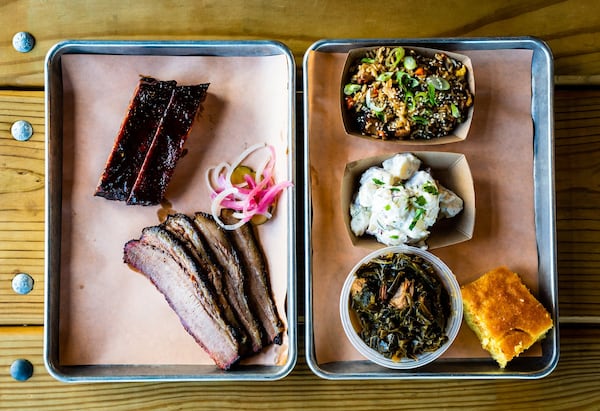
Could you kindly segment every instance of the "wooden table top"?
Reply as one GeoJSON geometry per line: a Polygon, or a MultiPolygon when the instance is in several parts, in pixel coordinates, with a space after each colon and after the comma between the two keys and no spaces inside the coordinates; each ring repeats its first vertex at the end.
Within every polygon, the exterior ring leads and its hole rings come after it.
{"type": "MultiPolygon", "coordinates": [[[[510,1],[464,2],[376,3],[333,0],[316,2],[276,1],[171,1],[137,2],[122,0],[41,2],[34,0],[17,0],[0,4],[0,171],[0,410],[37,409],[57,410],[94,408],[122,410],[159,409],[418,409],[462,408],[494,409],[599,409],[600,401],[600,177],[600,21],[596,1],[510,1]],[[52,379],[43,365],[44,259],[44,57],[51,46],[63,39],[231,40],[268,39],[281,41],[293,51],[298,69],[298,100],[302,100],[301,64],[304,51],[316,40],[328,38],[492,37],[533,35],[547,42],[555,57],[555,170],[557,249],[560,321],[560,360],[554,372],[540,380],[494,380],[326,381],[313,374],[305,362],[303,313],[300,306],[298,363],[289,376],[275,382],[65,384],[52,379]],[[23,383],[12,378],[9,371],[12,362],[23,357],[34,365],[34,375],[23,383]],[[27,295],[17,295],[10,286],[14,275],[24,272],[34,279],[34,289],[27,295]],[[29,53],[19,53],[12,47],[13,34],[24,31],[35,36],[35,47],[29,53]],[[29,141],[16,141],[11,135],[11,125],[19,119],[31,122],[34,132],[29,141]]],[[[298,272],[299,290],[303,290],[303,272],[298,272]]],[[[303,114],[298,104],[298,119],[303,114]]]]}

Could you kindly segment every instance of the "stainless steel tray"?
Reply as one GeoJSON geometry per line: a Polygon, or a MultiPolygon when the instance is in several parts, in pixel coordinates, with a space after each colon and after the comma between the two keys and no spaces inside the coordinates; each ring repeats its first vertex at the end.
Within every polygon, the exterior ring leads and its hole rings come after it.
{"type": "Polygon", "coordinates": [[[289,49],[281,43],[270,41],[64,41],[55,46],[47,53],[45,68],[46,103],[46,196],[45,315],[44,358],[46,367],[52,376],[63,382],[146,381],[185,381],[275,380],[285,377],[294,368],[297,358],[296,285],[296,229],[295,190],[286,190],[287,211],[278,215],[287,225],[287,244],[283,244],[278,251],[285,253],[287,271],[283,270],[286,292],[284,303],[287,321],[288,355],[281,365],[241,365],[232,370],[225,372],[212,365],[137,364],[75,365],[62,365],[59,358],[60,346],[59,334],[61,293],[60,274],[65,262],[61,260],[61,249],[63,161],[63,81],[61,61],[67,55],[143,56],[240,57],[257,57],[279,56],[284,60],[279,71],[285,85],[281,93],[287,112],[279,119],[282,129],[279,139],[289,153],[286,160],[285,174],[279,177],[295,182],[295,63],[289,49]]]}
{"type": "MultiPolygon", "coordinates": [[[[555,222],[553,128],[553,58],[550,50],[543,42],[531,37],[507,38],[398,39],[322,40],[312,45],[304,56],[304,96],[310,95],[307,65],[309,54],[314,51],[325,53],[345,53],[354,48],[378,45],[399,45],[425,47],[459,52],[469,50],[527,49],[532,51],[531,78],[532,89],[531,114],[534,129],[533,154],[534,197],[535,211],[535,236],[537,243],[538,259],[539,297],[551,314],[554,321],[554,327],[541,344],[541,356],[523,357],[514,360],[506,370],[501,370],[491,358],[460,358],[434,362],[425,368],[408,371],[388,370],[366,361],[344,361],[320,363],[316,355],[314,331],[315,324],[313,291],[313,239],[312,235],[313,207],[311,196],[311,172],[310,153],[311,137],[309,123],[311,114],[307,96],[304,101],[304,163],[305,193],[305,314],[306,359],[309,366],[318,376],[328,379],[401,379],[424,378],[470,378],[493,379],[514,378],[529,379],[540,378],[550,374],[557,364],[559,355],[558,313],[555,222]]],[[[331,83],[338,84],[340,79],[330,78],[331,83]]],[[[338,298],[336,290],[332,290],[332,298],[338,298]]]]}

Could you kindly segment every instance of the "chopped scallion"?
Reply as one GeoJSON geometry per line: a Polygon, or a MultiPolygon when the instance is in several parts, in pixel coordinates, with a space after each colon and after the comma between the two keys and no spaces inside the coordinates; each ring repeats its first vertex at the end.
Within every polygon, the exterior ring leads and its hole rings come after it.
{"type": "Polygon", "coordinates": [[[375,105],[375,104],[372,100],[371,93],[371,89],[369,89],[366,94],[365,98],[365,102],[368,108],[377,113],[381,112],[386,108],[384,107],[380,107],[375,105]]]}
{"type": "Polygon", "coordinates": [[[435,88],[430,82],[428,85],[428,93],[429,101],[432,106],[436,106],[437,104],[437,102],[435,92],[435,88]]]}
{"type": "Polygon", "coordinates": [[[418,196],[415,201],[417,205],[421,206],[422,207],[426,205],[427,204],[427,200],[422,196],[418,196]]]}
{"type": "Polygon", "coordinates": [[[391,78],[393,74],[392,72],[383,72],[385,73],[381,73],[377,78],[377,81],[385,82],[391,78]]]}
{"type": "Polygon", "coordinates": [[[442,91],[450,89],[450,85],[448,81],[444,78],[439,76],[433,76],[429,77],[426,79],[427,83],[433,85],[433,86],[436,90],[440,90],[442,91]]]}
{"type": "Polygon", "coordinates": [[[423,190],[428,193],[434,195],[438,195],[439,193],[437,188],[434,184],[430,182],[426,182],[423,186],[423,190]]]}
{"type": "Polygon", "coordinates": [[[405,97],[404,100],[409,110],[413,110],[415,107],[415,102],[413,93],[411,91],[407,90],[405,93],[405,97]]]}
{"type": "Polygon", "coordinates": [[[415,123],[425,125],[429,123],[429,121],[427,118],[420,116],[412,116],[411,118],[415,123]]]}
{"type": "Polygon", "coordinates": [[[425,211],[423,208],[417,208],[416,211],[415,215],[409,227],[410,230],[414,229],[419,219],[421,219],[424,217],[425,211]]]}
{"type": "Polygon", "coordinates": [[[344,86],[344,94],[347,95],[351,95],[355,93],[361,89],[363,87],[362,86],[357,84],[349,83],[344,86]]]}
{"type": "Polygon", "coordinates": [[[454,118],[458,118],[457,119],[461,117],[460,112],[457,106],[453,103],[451,103],[451,114],[454,118]]]}
{"type": "Polygon", "coordinates": [[[406,56],[403,63],[405,68],[408,70],[414,70],[416,67],[417,66],[416,61],[413,56],[406,56]]]}

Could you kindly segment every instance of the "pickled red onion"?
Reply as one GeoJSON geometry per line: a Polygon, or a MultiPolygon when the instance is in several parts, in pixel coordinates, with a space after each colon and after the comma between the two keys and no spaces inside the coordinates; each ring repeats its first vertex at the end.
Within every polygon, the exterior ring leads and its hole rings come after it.
{"type": "Polygon", "coordinates": [[[292,186],[292,182],[286,181],[275,183],[274,178],[275,150],[273,146],[262,143],[250,146],[245,150],[230,164],[224,162],[208,169],[205,176],[207,184],[211,192],[211,214],[220,226],[228,230],[234,230],[251,220],[254,216],[261,215],[269,219],[273,216],[270,211],[277,201],[280,194],[287,188],[292,186]],[[268,149],[269,156],[257,167],[254,177],[249,174],[244,175],[244,181],[239,183],[232,183],[232,176],[236,168],[251,155],[261,149],[268,149]],[[233,224],[226,224],[219,218],[222,208],[232,209],[234,218],[239,220],[233,224]]]}

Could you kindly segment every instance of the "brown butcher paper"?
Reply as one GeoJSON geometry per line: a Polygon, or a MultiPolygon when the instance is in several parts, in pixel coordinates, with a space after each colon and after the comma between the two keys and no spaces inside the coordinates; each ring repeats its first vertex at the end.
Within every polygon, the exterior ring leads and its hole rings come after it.
{"type": "MultiPolygon", "coordinates": [[[[231,162],[248,147],[256,143],[272,144],[276,150],[275,179],[289,180],[288,170],[292,150],[288,143],[290,103],[289,67],[285,56],[247,57],[157,56],[69,54],[62,57],[63,103],[63,156],[59,358],[62,365],[129,364],[213,364],[210,359],[185,330],[163,296],[146,278],[123,263],[123,245],[130,239],[139,238],[144,227],[158,224],[166,208],[191,215],[197,211],[210,212],[209,192],[204,177],[207,169],[224,161],[231,162]],[[180,85],[210,83],[207,97],[201,107],[184,147],[185,154],[179,161],[165,195],[167,202],[160,206],[135,206],[94,196],[94,191],[141,74],[163,80],[176,80],[180,85]]],[[[284,194],[278,203],[273,219],[258,228],[259,240],[266,254],[273,292],[280,315],[287,325],[285,303],[288,284],[288,260],[289,210],[291,206],[284,194]]],[[[287,333],[283,345],[274,345],[247,362],[272,365],[285,363],[288,347],[287,333]]]]}
{"type": "MultiPolygon", "coordinates": [[[[472,62],[477,84],[473,117],[468,137],[463,141],[432,146],[424,145],[406,145],[396,142],[385,142],[353,137],[345,133],[341,112],[339,82],[347,54],[311,51],[307,61],[308,135],[312,213],[312,229],[310,242],[312,257],[312,293],[313,332],[316,361],[320,364],[363,359],[344,335],[338,309],[340,291],[348,272],[370,250],[353,244],[344,223],[344,214],[349,212],[340,206],[341,185],[346,163],[364,158],[406,151],[444,151],[464,154],[470,166],[475,192],[475,224],[472,239],[431,251],[452,269],[460,284],[466,284],[493,268],[505,264],[519,274],[536,295],[538,287],[538,270],[535,223],[533,160],[533,126],[531,114],[531,50],[461,50],[472,62]]],[[[488,358],[489,354],[482,349],[475,335],[463,321],[460,333],[444,357],[463,358],[488,358]]],[[[540,348],[536,346],[523,355],[540,355],[540,348]]]]}

